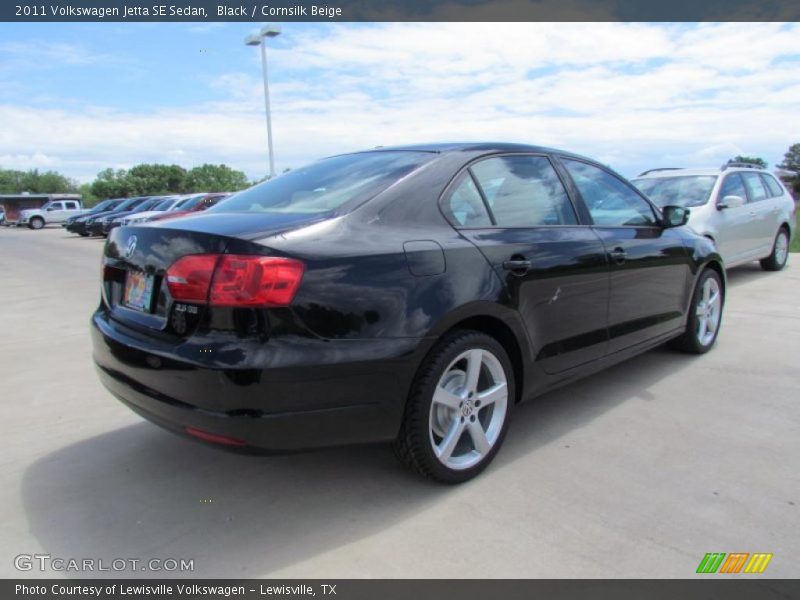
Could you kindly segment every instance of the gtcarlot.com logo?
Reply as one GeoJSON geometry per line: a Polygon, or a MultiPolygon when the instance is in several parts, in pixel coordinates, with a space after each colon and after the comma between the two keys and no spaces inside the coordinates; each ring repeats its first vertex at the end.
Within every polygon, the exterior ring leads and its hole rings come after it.
{"type": "Polygon", "coordinates": [[[72,558],[54,557],[49,554],[19,554],[14,559],[14,567],[20,571],[30,571],[34,570],[43,571],[72,572],[81,573],[85,572],[134,571],[175,572],[194,572],[194,559],[158,558],[145,559],[133,558],[72,558]]]}
{"type": "Polygon", "coordinates": [[[753,574],[759,574],[764,572],[773,556],[773,553],[706,553],[697,568],[696,572],[702,574],[711,574],[715,573],[726,574],[736,574],[740,573],[753,574]]]}

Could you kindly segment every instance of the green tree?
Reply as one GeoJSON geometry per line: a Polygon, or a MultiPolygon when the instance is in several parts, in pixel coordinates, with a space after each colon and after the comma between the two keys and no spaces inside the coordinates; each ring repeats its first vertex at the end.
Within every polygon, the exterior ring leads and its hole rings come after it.
{"type": "Polygon", "coordinates": [[[184,192],[209,192],[238,191],[249,186],[248,180],[244,172],[233,169],[225,165],[204,164],[193,168],[186,175],[184,187],[184,192]]]}
{"type": "Polygon", "coordinates": [[[150,164],[139,164],[127,171],[127,181],[134,195],[151,195],[179,193],[184,190],[187,171],[178,165],[150,164]]]}
{"type": "Polygon", "coordinates": [[[780,168],[800,174],[800,143],[797,143],[790,146],[788,150],[784,155],[784,161],[776,166],[780,168]]]}
{"type": "Polygon", "coordinates": [[[116,169],[108,168],[98,173],[96,178],[91,185],[91,192],[97,198],[101,199],[126,197],[131,195],[131,188],[128,181],[127,172],[123,169],[116,169]]]}
{"type": "Polygon", "coordinates": [[[795,174],[794,176],[784,177],[784,181],[788,184],[791,185],[796,195],[800,195],[800,143],[795,143],[789,147],[788,151],[784,155],[784,159],[782,163],[778,164],[778,168],[786,170],[795,174]]]}
{"type": "Polygon", "coordinates": [[[47,171],[41,172],[37,169],[25,171],[0,169],[0,193],[18,193],[27,191],[33,193],[71,193],[76,191],[78,187],[77,182],[56,171],[47,171]]]}
{"type": "Polygon", "coordinates": [[[729,163],[736,162],[741,162],[754,164],[763,167],[761,168],[766,168],[768,165],[767,161],[759,157],[746,156],[738,155],[728,161],[729,163]]]}

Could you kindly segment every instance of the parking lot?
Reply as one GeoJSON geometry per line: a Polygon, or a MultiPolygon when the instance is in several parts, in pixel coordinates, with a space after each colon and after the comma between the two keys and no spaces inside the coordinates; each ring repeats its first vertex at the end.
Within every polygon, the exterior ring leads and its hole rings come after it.
{"type": "Polygon", "coordinates": [[[194,560],[193,577],[691,577],[706,552],[766,552],[775,554],[763,577],[795,577],[800,545],[800,268],[793,254],[785,271],[766,274],[756,263],[730,272],[728,297],[717,347],[699,358],[659,349],[519,407],[502,453],[480,478],[456,488],[425,482],[398,465],[387,447],[356,447],[278,457],[240,456],[180,439],[141,420],[104,391],[92,370],[88,318],[97,303],[102,240],[78,238],[56,227],[38,230],[0,228],[0,387],[3,401],[0,488],[0,576],[16,578],[15,555],[41,553],[64,558],[170,558],[194,560]]]}

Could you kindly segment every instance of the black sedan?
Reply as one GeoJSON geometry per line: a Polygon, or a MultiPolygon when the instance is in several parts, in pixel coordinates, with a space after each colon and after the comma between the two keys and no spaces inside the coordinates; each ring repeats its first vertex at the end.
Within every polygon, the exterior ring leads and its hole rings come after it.
{"type": "Polygon", "coordinates": [[[87,212],[81,214],[68,219],[61,225],[68,231],[72,233],[76,233],[83,237],[88,236],[87,222],[92,219],[109,214],[125,201],[125,199],[107,199],[100,202],[87,212]]]}
{"type": "Polygon", "coordinates": [[[152,197],[148,196],[140,196],[126,199],[112,210],[93,216],[86,221],[85,228],[89,235],[96,236],[106,235],[109,225],[113,219],[122,214],[126,214],[134,210],[139,206],[148,201],[152,197]]]}
{"type": "Polygon", "coordinates": [[[105,249],[101,303],[92,318],[94,357],[101,380],[112,393],[140,415],[172,431],[222,446],[249,451],[286,451],[355,443],[393,441],[399,458],[422,474],[450,484],[467,480],[485,468],[500,448],[516,403],[669,341],[684,352],[703,353],[713,346],[720,326],[725,288],[723,263],[710,241],[682,227],[689,215],[685,208],[667,207],[660,212],[625,179],[595,161],[562,151],[516,144],[446,144],[380,149],[332,157],[238,193],[197,216],[112,230],[105,249]]]}

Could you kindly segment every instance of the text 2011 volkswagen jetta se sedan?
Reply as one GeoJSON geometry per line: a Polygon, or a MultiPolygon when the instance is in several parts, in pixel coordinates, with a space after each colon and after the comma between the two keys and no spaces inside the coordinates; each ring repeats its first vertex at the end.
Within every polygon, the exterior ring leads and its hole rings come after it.
{"type": "Polygon", "coordinates": [[[710,241],[683,228],[688,212],[679,206],[658,210],[623,178],[592,160],[556,150],[513,144],[453,144],[379,149],[329,158],[243,191],[202,214],[147,226],[123,227],[113,231],[105,247],[101,304],[93,317],[94,356],[102,382],[118,398],[146,418],[169,429],[217,444],[251,450],[287,451],[361,442],[394,441],[399,457],[418,471],[443,482],[461,482],[479,473],[500,449],[515,403],[673,339],[680,348],[700,354],[715,344],[726,289],[722,262],[710,241]]]}

